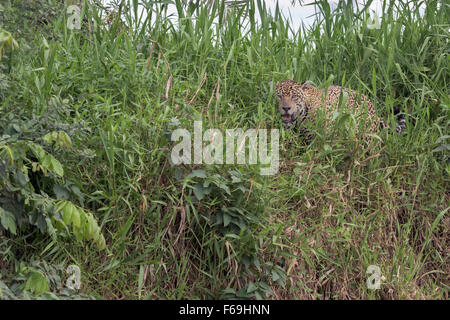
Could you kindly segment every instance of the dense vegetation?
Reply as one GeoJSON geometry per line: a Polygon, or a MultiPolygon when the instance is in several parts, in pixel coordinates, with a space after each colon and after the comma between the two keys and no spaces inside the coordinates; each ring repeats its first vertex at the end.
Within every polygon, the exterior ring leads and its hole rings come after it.
{"type": "Polygon", "coordinates": [[[24,298],[173,299],[188,298],[355,299],[447,299],[449,287],[449,120],[449,3],[430,0],[422,13],[418,2],[384,1],[380,25],[372,22],[367,6],[357,8],[342,0],[333,12],[327,1],[317,1],[318,14],[314,25],[294,31],[278,10],[269,16],[263,1],[232,5],[219,0],[207,6],[175,0],[178,16],[167,19],[167,2],[142,1],[147,15],[139,15],[138,1],[122,1],[108,16],[101,6],[83,0],[81,28],[70,30],[66,24],[71,17],[62,1],[50,0],[28,1],[10,0],[0,3],[0,298],[24,298]],[[398,106],[408,122],[404,134],[394,134],[384,130],[369,141],[355,129],[357,123],[343,111],[334,114],[332,126],[324,126],[325,114],[310,129],[315,133],[312,141],[305,141],[296,130],[283,130],[277,111],[272,82],[289,78],[323,87],[333,83],[349,87],[371,96],[379,115],[394,124],[393,108],[398,106]],[[176,128],[192,129],[194,120],[201,120],[205,128],[280,128],[280,171],[274,176],[259,175],[259,165],[172,165],[169,159],[171,147],[170,133],[176,128]],[[379,266],[382,285],[378,291],[367,288],[368,266],[379,266]],[[67,287],[69,265],[77,265],[81,271],[81,289],[67,287]]]}

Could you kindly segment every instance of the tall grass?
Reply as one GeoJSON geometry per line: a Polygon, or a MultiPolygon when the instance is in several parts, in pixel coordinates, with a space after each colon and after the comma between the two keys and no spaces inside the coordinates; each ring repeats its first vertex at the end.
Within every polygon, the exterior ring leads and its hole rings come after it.
{"type": "Polygon", "coordinates": [[[82,292],[104,299],[259,298],[286,299],[448,299],[448,242],[449,173],[448,155],[449,101],[448,31],[450,7],[445,2],[427,1],[423,16],[419,11],[420,2],[384,1],[380,29],[368,28],[370,15],[365,7],[356,8],[344,1],[332,12],[327,1],[316,1],[320,14],[313,25],[294,31],[277,9],[271,17],[261,0],[238,6],[227,6],[224,1],[215,1],[210,7],[176,1],[177,17],[168,18],[167,2],[139,1],[147,14],[139,15],[138,1],[123,1],[109,25],[103,22],[104,10],[83,0],[83,21],[81,30],[69,30],[63,6],[40,33],[23,37],[15,34],[14,25],[23,23],[15,12],[16,0],[2,14],[9,17],[3,27],[15,36],[21,48],[7,57],[11,69],[0,74],[0,122],[40,120],[31,138],[55,129],[67,131],[73,142],[72,150],[53,153],[63,163],[67,181],[77,185],[85,197],[84,207],[94,212],[106,239],[107,253],[71,240],[54,242],[24,231],[16,237],[0,233],[1,262],[10,277],[14,272],[14,262],[35,257],[60,265],[77,264],[82,270],[82,292]],[[332,83],[350,87],[370,96],[380,116],[394,122],[392,110],[396,106],[407,116],[407,130],[401,135],[380,132],[378,145],[368,145],[345,117],[338,116],[330,128],[323,125],[325,114],[312,129],[316,137],[308,145],[297,131],[283,131],[269,82],[288,78],[324,87],[332,83]],[[169,132],[178,127],[192,129],[193,120],[203,120],[203,128],[280,128],[280,173],[269,177],[260,176],[258,166],[213,165],[171,166],[169,132]],[[383,275],[380,290],[367,289],[367,266],[378,265],[383,275]]]}

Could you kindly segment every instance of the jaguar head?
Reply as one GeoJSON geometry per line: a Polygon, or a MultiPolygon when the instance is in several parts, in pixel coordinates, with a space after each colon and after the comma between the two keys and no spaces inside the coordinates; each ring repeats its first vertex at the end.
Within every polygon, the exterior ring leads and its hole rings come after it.
{"type": "Polygon", "coordinates": [[[300,115],[300,121],[302,121],[307,112],[307,106],[305,100],[304,95],[300,87],[301,85],[296,82],[292,80],[284,80],[276,84],[276,89],[278,104],[279,111],[282,118],[283,126],[287,129],[293,128],[296,124],[300,115]]]}

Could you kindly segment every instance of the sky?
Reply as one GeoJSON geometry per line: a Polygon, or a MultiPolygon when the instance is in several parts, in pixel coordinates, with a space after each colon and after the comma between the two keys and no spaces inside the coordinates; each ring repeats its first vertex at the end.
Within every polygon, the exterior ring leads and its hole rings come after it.
{"type": "MultiPolygon", "coordinates": [[[[292,0],[265,0],[267,6],[273,13],[275,10],[276,4],[278,1],[280,9],[286,17],[292,17],[292,25],[294,30],[298,30],[301,25],[302,20],[306,25],[310,25],[314,21],[314,17],[310,17],[315,13],[315,5],[307,5],[315,2],[317,0],[302,0],[302,5],[300,6],[297,0],[296,1],[295,5],[292,5],[292,0]]],[[[374,15],[381,17],[383,0],[373,0],[372,4],[370,5],[369,10],[371,17],[374,17],[374,15]]],[[[339,2],[339,0],[328,0],[331,10],[336,9],[339,2]]],[[[358,2],[358,7],[362,8],[367,1],[359,0],[353,0],[354,3],[358,2]]],[[[421,7],[423,11],[425,5],[423,5],[421,7]]],[[[409,4],[412,6],[412,3],[409,4]]]]}

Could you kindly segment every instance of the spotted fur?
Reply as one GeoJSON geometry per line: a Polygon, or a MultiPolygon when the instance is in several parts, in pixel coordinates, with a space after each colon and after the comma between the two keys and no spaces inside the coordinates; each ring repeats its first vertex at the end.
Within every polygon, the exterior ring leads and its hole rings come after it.
{"type": "MultiPolygon", "coordinates": [[[[293,127],[298,123],[302,123],[307,119],[314,121],[315,115],[318,110],[324,108],[330,113],[338,107],[340,100],[344,103],[354,112],[356,116],[366,115],[363,111],[367,108],[367,116],[369,121],[369,133],[376,133],[379,129],[387,127],[384,121],[377,116],[373,103],[365,96],[353,90],[334,85],[328,87],[327,90],[323,89],[319,89],[307,83],[298,83],[292,80],[285,80],[276,84],[276,88],[279,110],[280,111],[284,127],[289,129],[293,127]]],[[[403,131],[405,127],[405,120],[403,114],[398,114],[397,117],[398,124],[395,130],[399,133],[403,131]]]]}

